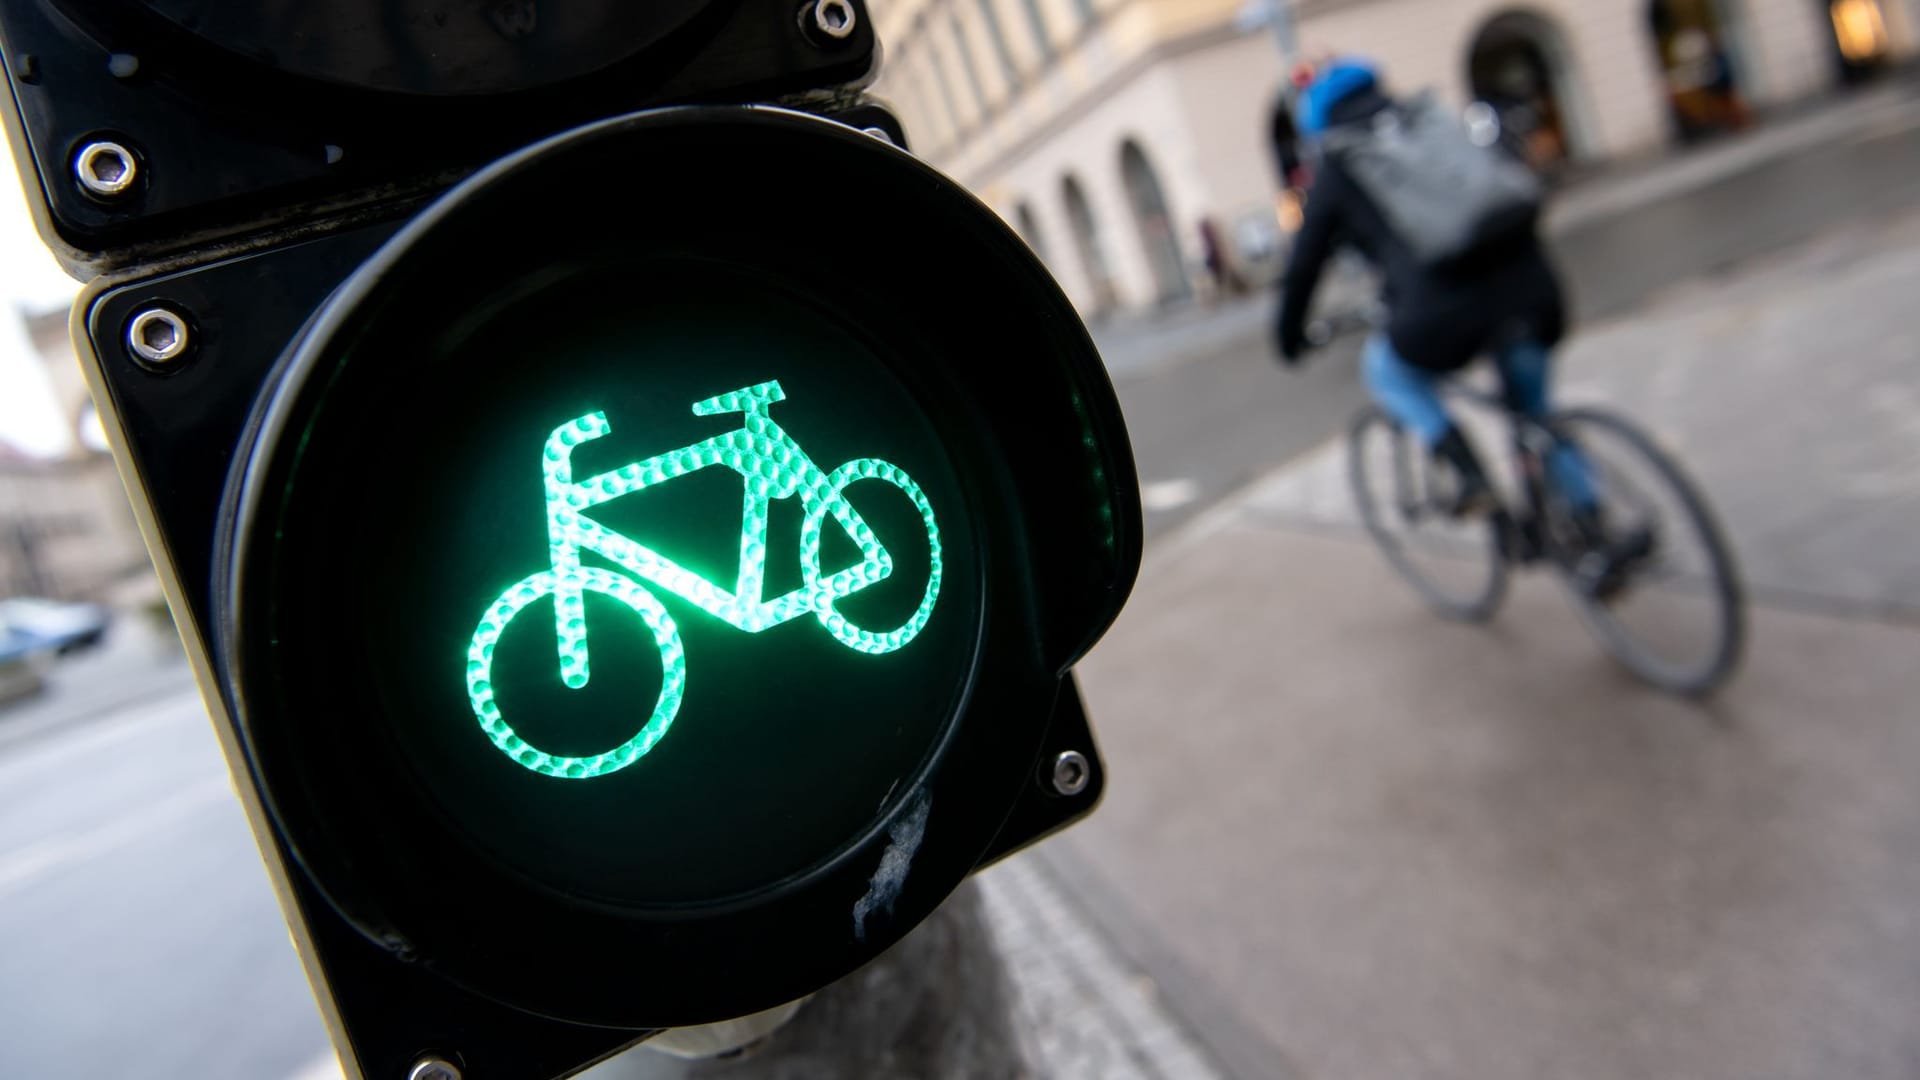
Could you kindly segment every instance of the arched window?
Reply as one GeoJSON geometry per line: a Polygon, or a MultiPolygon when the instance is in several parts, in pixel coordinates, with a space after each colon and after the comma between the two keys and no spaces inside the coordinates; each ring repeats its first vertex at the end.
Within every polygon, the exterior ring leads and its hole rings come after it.
{"type": "Polygon", "coordinates": [[[1030,205],[1023,201],[1015,206],[1015,227],[1025,241],[1043,261],[1050,261],[1050,257],[1045,239],[1040,230],[1038,221],[1030,205]]]}
{"type": "Polygon", "coordinates": [[[1191,295],[1191,286],[1183,254],[1177,238],[1175,223],[1158,176],[1138,143],[1130,139],[1121,146],[1119,166],[1143,250],[1154,278],[1157,298],[1163,303],[1181,300],[1191,295]]]}
{"type": "Polygon", "coordinates": [[[1712,134],[1745,127],[1748,117],[1739,73],[1738,46],[1733,23],[1723,5],[1715,0],[1647,0],[1646,17],[1651,41],[1662,76],[1675,131],[1683,141],[1693,141],[1712,134]]]}
{"type": "Polygon", "coordinates": [[[1069,226],[1091,291],[1094,311],[1106,311],[1117,304],[1117,291],[1092,209],[1077,178],[1068,174],[1061,180],[1062,198],[1069,226]]]}
{"type": "Polygon", "coordinates": [[[956,13],[950,11],[948,19],[950,33],[955,43],[961,66],[969,84],[977,107],[982,114],[986,112],[988,98],[974,56],[970,42],[956,13]]]}
{"type": "Polygon", "coordinates": [[[954,88],[953,81],[938,44],[929,32],[921,37],[920,44],[926,53],[933,78],[946,109],[956,141],[966,127],[965,113],[961,110],[958,95],[954,88]]]}
{"type": "Polygon", "coordinates": [[[979,7],[984,25],[1008,87],[1016,85],[1019,81],[1017,68],[995,6],[998,0],[979,0],[979,7]]]}
{"type": "Polygon", "coordinates": [[[1023,0],[1031,29],[1039,55],[1043,61],[1051,58],[1053,54],[1053,42],[1039,0],[1023,0]]]}

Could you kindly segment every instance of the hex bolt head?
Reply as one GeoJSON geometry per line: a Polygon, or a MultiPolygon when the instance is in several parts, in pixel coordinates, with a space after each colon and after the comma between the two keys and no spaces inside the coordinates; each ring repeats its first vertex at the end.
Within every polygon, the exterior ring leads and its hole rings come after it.
{"type": "Polygon", "coordinates": [[[463,1073],[459,1066],[451,1061],[437,1056],[429,1055],[418,1060],[409,1071],[407,1080],[462,1080],[463,1073]]]}
{"type": "Polygon", "coordinates": [[[107,199],[119,197],[130,190],[137,179],[139,167],[134,153],[122,144],[108,140],[97,140],[83,145],[74,157],[75,177],[85,190],[96,197],[107,199]]]}
{"type": "Polygon", "coordinates": [[[155,366],[166,366],[182,357],[190,344],[190,332],[187,322],[178,314],[163,307],[150,307],[140,311],[129,321],[127,329],[127,346],[140,359],[155,366]]]}
{"type": "Polygon", "coordinates": [[[823,44],[845,41],[853,35],[857,20],[856,10],[850,0],[812,0],[803,16],[803,25],[816,42],[823,44]]]}
{"type": "Polygon", "coordinates": [[[1060,795],[1071,797],[1079,794],[1086,789],[1091,779],[1092,769],[1088,760],[1081,752],[1068,750],[1057,755],[1053,765],[1051,781],[1054,791],[1060,795]]]}

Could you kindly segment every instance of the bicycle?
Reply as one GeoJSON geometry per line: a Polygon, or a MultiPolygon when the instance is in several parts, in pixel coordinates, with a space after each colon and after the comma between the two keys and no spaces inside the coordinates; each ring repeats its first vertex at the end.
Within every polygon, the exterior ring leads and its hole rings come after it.
{"type": "MultiPolygon", "coordinates": [[[[1455,517],[1446,506],[1444,483],[1423,444],[1376,405],[1365,406],[1354,416],[1347,433],[1349,480],[1364,528],[1393,568],[1444,618],[1480,623],[1494,616],[1506,596],[1510,569],[1545,563],[1557,571],[1591,632],[1614,659],[1651,685],[1682,695],[1703,696],[1721,685],[1736,668],[1745,639],[1744,595],[1732,551],[1704,496],[1675,460],[1627,418],[1593,406],[1559,410],[1542,422],[1519,413],[1497,392],[1476,391],[1453,382],[1442,391],[1448,398],[1491,409],[1505,420],[1518,473],[1518,499],[1495,480],[1496,509],[1484,516],[1455,517]],[[1590,525],[1583,529],[1554,462],[1568,460],[1561,448],[1572,448],[1584,461],[1597,501],[1598,518],[1612,536],[1636,535],[1645,528],[1646,548],[1611,566],[1614,554],[1596,549],[1590,525]]],[[[1317,324],[1311,337],[1322,343],[1343,330],[1374,327],[1373,315],[1317,324]]]]}
{"type": "Polygon", "coordinates": [[[571,455],[581,445],[611,432],[604,412],[593,412],[553,429],[541,453],[551,565],[510,586],[486,607],[469,645],[466,683],[473,712],[495,746],[525,768],[551,776],[581,780],[618,771],[647,754],[667,733],[687,689],[686,662],[678,627],[658,597],[640,582],[659,587],[742,631],[755,634],[811,613],[841,645],[876,656],[903,648],[925,627],[938,595],[942,576],[941,545],[934,511],[922,488],[897,466],[874,458],[852,459],[827,473],[771,418],[771,406],[786,397],[778,381],[769,381],[695,402],[695,416],[742,415],[740,428],[576,482],[571,455]],[[493,652],[508,623],[532,603],[553,595],[560,675],[568,689],[585,688],[590,678],[584,596],[589,591],[617,600],[633,611],[651,633],[663,664],[661,691],[649,719],[628,741],[609,751],[588,756],[552,755],[529,745],[502,716],[490,682],[493,652]],[[652,549],[585,516],[595,506],[712,466],[723,466],[741,475],[744,491],[738,577],[729,591],[652,549]],[[893,558],[843,492],[857,480],[881,480],[901,490],[916,507],[925,526],[930,554],[928,581],[918,606],[900,626],[883,632],[861,628],[837,610],[837,603],[885,580],[893,573],[893,558]],[[770,600],[764,596],[769,506],[773,500],[799,497],[804,514],[799,539],[802,585],[770,600]],[[821,574],[820,542],[829,515],[861,551],[860,562],[830,575],[821,574]],[[626,574],[581,564],[583,551],[605,558],[626,574]]]}

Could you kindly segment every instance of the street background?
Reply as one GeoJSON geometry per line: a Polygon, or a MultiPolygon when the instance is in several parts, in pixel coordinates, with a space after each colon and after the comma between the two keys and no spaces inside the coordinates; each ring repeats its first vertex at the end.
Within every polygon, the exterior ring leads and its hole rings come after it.
{"type": "MultiPolygon", "coordinates": [[[[981,874],[971,887],[1006,968],[1014,1026],[1032,1075],[1071,1077],[1910,1077],[1920,1074],[1920,663],[1920,136],[1920,86],[1899,76],[1801,105],[1735,137],[1595,169],[1568,182],[1548,225],[1581,319],[1561,358],[1561,400],[1606,403],[1646,425],[1685,462],[1721,514],[1752,592],[1751,640],[1742,672],[1713,700],[1689,704],[1641,686],[1598,652],[1553,579],[1525,576],[1495,623],[1471,628],[1440,622],[1389,572],[1354,521],[1338,437],[1361,400],[1353,340],[1337,342],[1297,373],[1274,363],[1267,292],[1102,317],[1093,324],[1126,410],[1149,510],[1147,561],[1130,607],[1081,670],[1111,786],[1089,822],[981,874]]],[[[190,677],[164,622],[123,613],[102,646],[42,667],[42,690],[0,710],[0,1077],[319,1078],[339,1075],[190,677]]],[[[641,1049],[596,1071],[603,1078],[678,1075],[684,1067],[641,1049]]]]}

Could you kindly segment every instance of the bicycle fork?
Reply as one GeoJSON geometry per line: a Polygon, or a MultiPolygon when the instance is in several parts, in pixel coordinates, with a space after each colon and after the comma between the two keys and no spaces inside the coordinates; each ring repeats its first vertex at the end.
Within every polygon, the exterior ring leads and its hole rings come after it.
{"type": "Polygon", "coordinates": [[[581,529],[579,515],[590,502],[588,494],[572,480],[571,455],[575,445],[609,434],[610,426],[602,412],[595,412],[551,433],[543,449],[543,481],[549,537],[550,561],[554,579],[553,601],[555,610],[558,656],[563,683],[572,690],[586,687],[590,677],[584,607],[584,588],[581,581],[581,529]]]}

